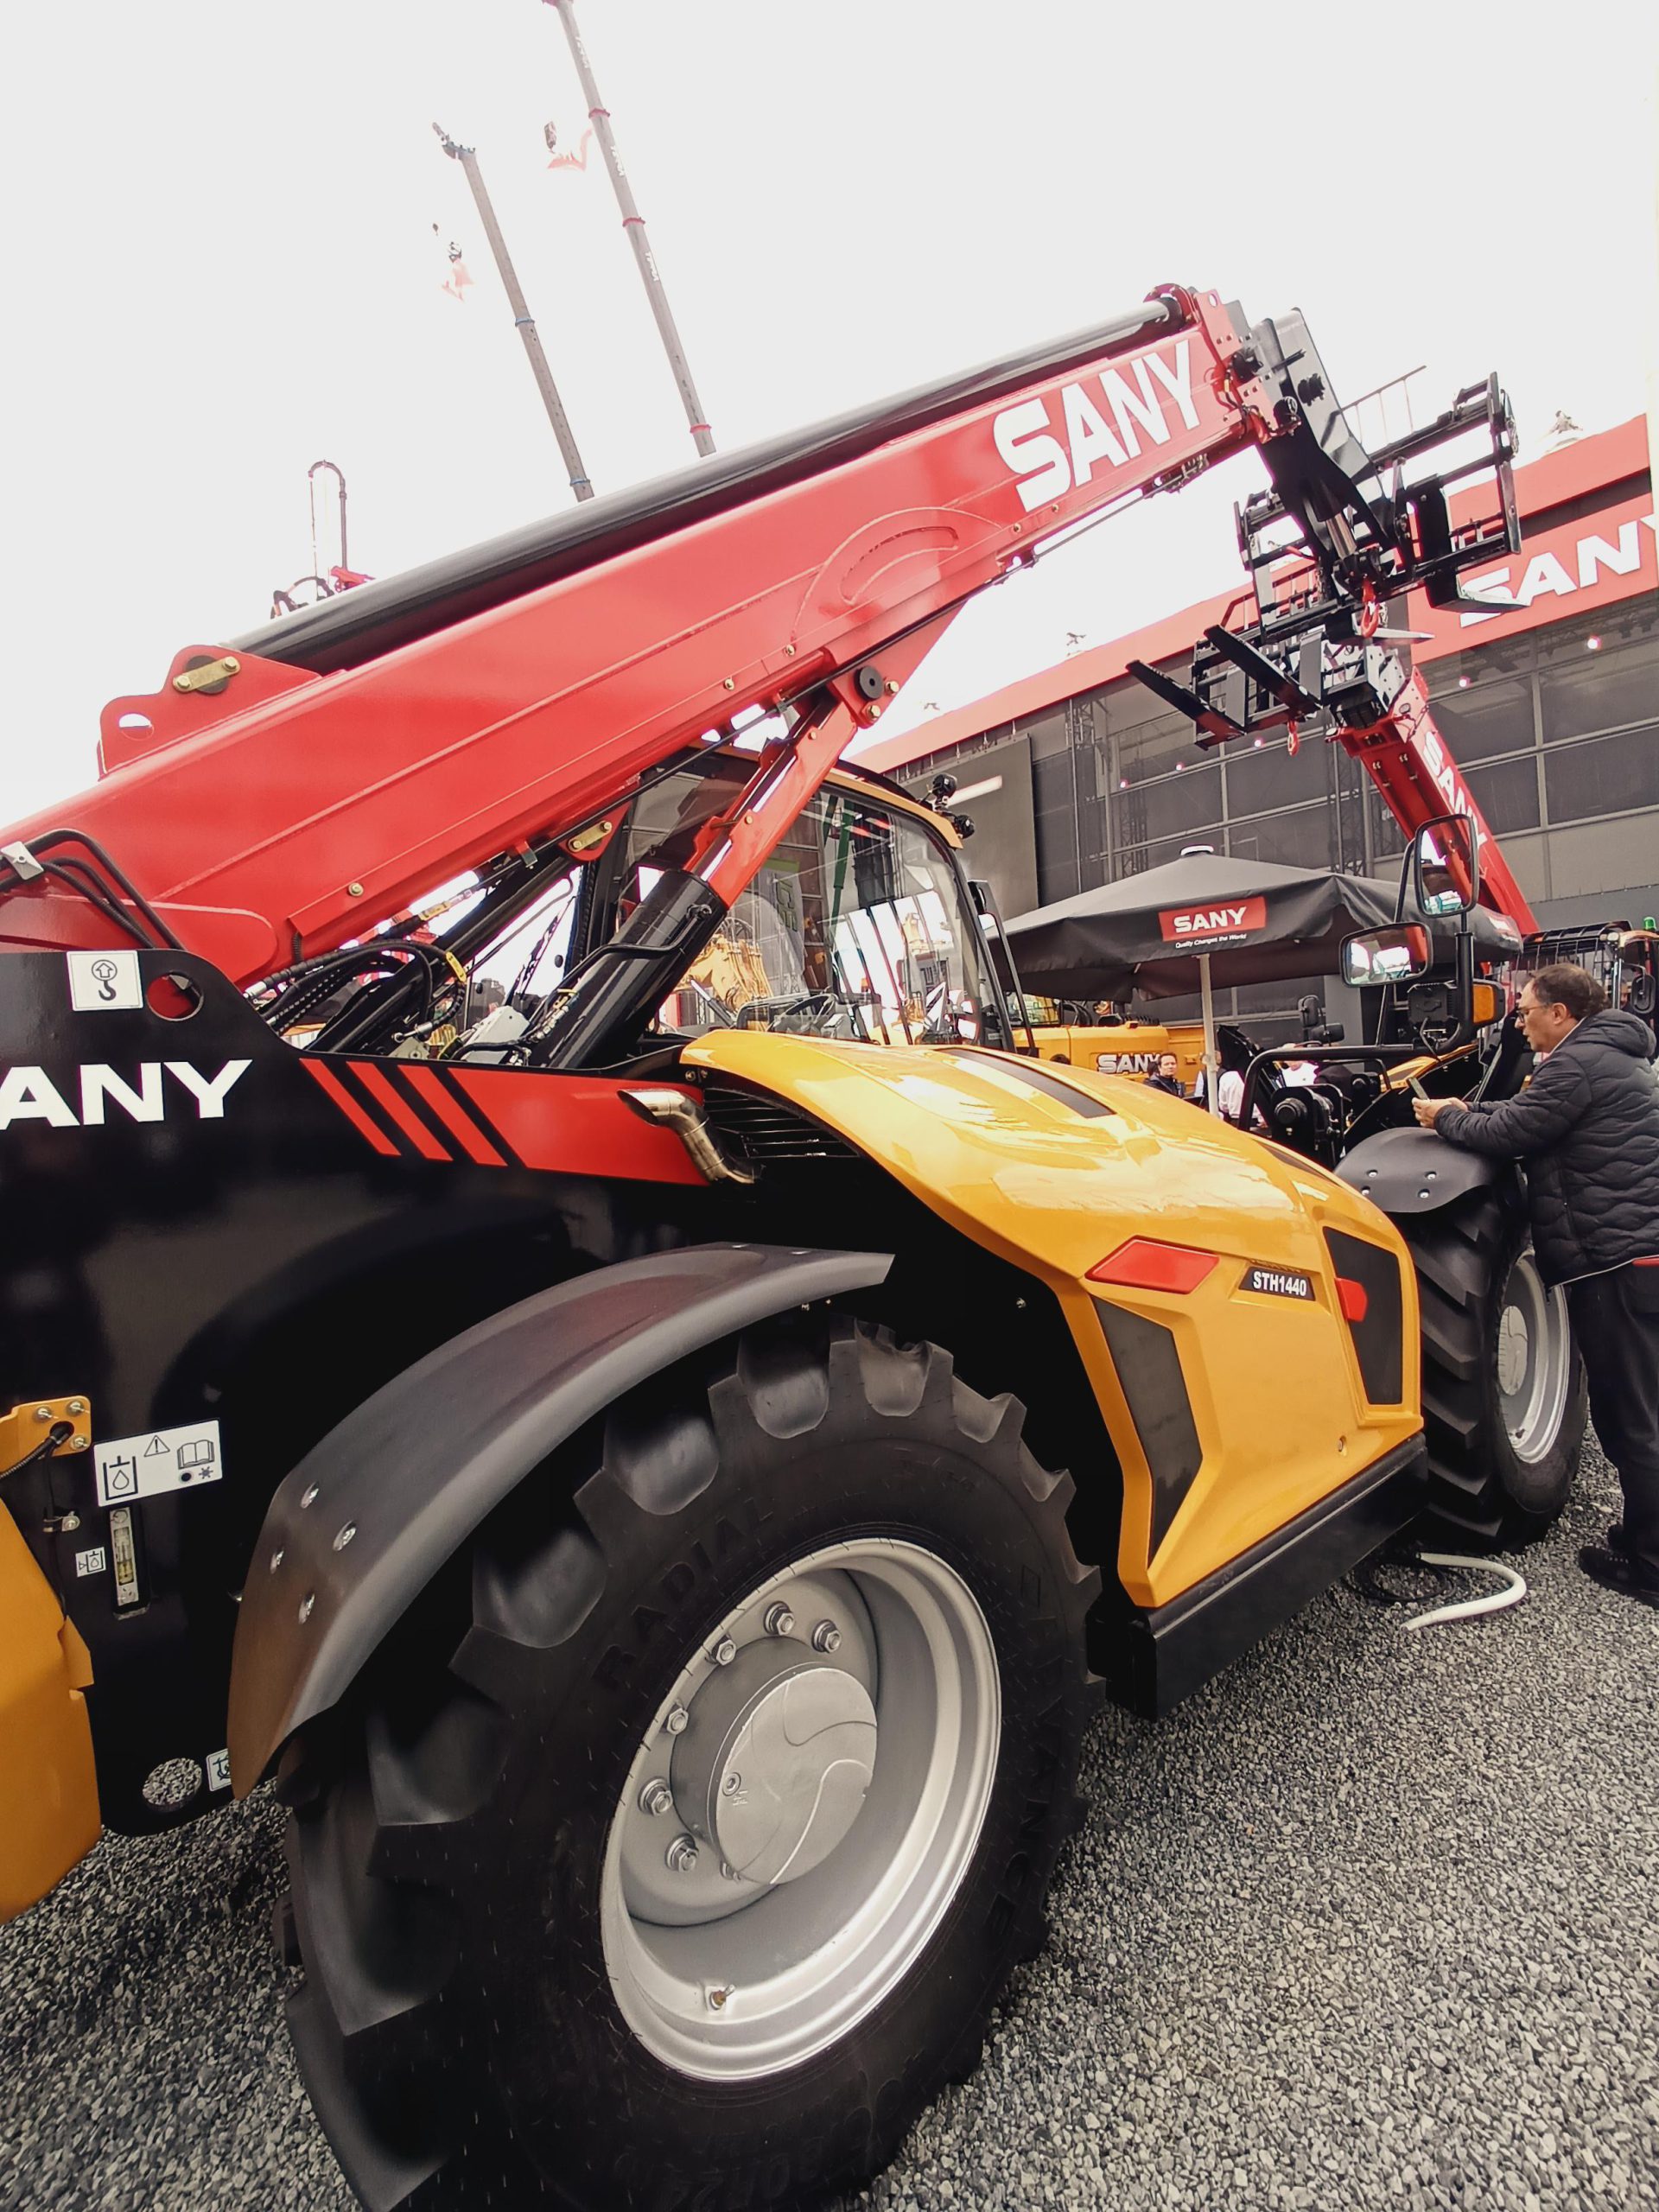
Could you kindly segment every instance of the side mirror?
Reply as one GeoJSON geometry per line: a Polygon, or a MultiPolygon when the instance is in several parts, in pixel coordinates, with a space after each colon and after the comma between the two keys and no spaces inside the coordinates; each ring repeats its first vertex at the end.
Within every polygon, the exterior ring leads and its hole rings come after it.
{"type": "Polygon", "coordinates": [[[1420,828],[1412,847],[1411,861],[1415,902],[1422,912],[1433,917],[1462,917],[1478,902],[1478,842],[1472,818],[1466,815],[1452,815],[1440,818],[1420,828]]]}
{"type": "Polygon", "coordinates": [[[1386,985],[1411,981],[1429,973],[1434,963],[1429,929],[1421,924],[1402,924],[1385,929],[1352,935],[1344,939],[1340,948],[1340,971],[1344,982],[1352,987],[1386,985]]]}

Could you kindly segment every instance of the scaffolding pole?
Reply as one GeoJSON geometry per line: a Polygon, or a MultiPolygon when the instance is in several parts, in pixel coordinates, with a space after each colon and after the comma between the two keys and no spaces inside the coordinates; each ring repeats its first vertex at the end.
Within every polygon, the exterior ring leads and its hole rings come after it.
{"type": "Polygon", "coordinates": [[[560,16],[588,105],[588,117],[602,152],[635,259],[700,457],[712,455],[716,449],[667,299],[666,292],[615,143],[608,110],[603,105],[575,17],[573,0],[544,0],[560,16]]]}
{"type": "Polygon", "coordinates": [[[493,252],[543,402],[563,458],[573,493],[578,501],[593,499],[594,488],[585,469],[569,422],[486,189],[474,149],[457,143],[435,123],[432,125],[446,154],[461,164],[493,252]]]}

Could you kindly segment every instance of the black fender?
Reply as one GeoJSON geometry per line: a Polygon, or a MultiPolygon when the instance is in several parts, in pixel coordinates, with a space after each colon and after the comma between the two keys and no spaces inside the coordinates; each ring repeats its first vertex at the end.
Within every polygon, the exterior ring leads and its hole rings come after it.
{"type": "Polygon", "coordinates": [[[292,1732],[335,1705],[414,1599],[494,1507],[562,1442],[628,1390],[689,1354],[787,1309],[877,1285],[891,1268],[892,1255],[718,1243],[679,1249],[593,1271],[516,1304],[451,1339],[377,1390],[316,1445],[275,1491],[249,1567],[233,1649],[227,1732],[233,1786],[238,1797],[257,1786],[292,1732]]]}
{"type": "Polygon", "coordinates": [[[1335,1171],[1340,1179],[1370,1198],[1390,1218],[1432,1213],[1476,1192],[1499,1183],[1516,1184],[1514,1162],[1493,1158],[1454,1146],[1425,1128],[1387,1128],[1361,1141],[1340,1160],[1335,1171]]]}

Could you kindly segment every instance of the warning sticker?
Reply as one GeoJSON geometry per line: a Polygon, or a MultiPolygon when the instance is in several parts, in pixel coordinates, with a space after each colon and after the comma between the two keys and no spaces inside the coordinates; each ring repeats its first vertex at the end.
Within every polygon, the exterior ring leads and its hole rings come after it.
{"type": "Polygon", "coordinates": [[[80,1578],[101,1574],[107,1570],[106,1548],[100,1546],[75,1552],[74,1557],[76,1575],[80,1578]]]}
{"type": "Polygon", "coordinates": [[[219,1480],[222,1475],[219,1426],[215,1419],[179,1427],[154,1431],[95,1445],[94,1456],[99,1500],[107,1506],[219,1480]]]}
{"type": "Polygon", "coordinates": [[[66,954],[72,1007],[78,1012],[130,1010],[141,1007],[144,1002],[139,958],[137,952],[72,951],[66,954]]]}
{"type": "Polygon", "coordinates": [[[232,1782],[228,1749],[221,1749],[207,1754],[206,1765],[207,1785],[210,1790],[230,1789],[232,1782]]]}

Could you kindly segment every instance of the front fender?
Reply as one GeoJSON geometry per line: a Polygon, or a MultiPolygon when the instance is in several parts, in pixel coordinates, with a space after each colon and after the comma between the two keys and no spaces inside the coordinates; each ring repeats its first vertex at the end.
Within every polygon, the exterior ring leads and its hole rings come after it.
{"type": "Polygon", "coordinates": [[[891,1255],[727,1244],[683,1248],[592,1272],[511,1306],[443,1344],[374,1393],[317,1444],[275,1492],[248,1571],[232,1657],[228,1734],[233,1787],[239,1796],[255,1787],[293,1731],[336,1704],[407,1607],[496,1504],[585,1422],[644,1380],[690,1353],[788,1308],[871,1287],[888,1274],[891,1255]]]}
{"type": "Polygon", "coordinates": [[[1373,1201],[1384,1214],[1394,1218],[1434,1212],[1471,1194],[1515,1176],[1513,1164],[1454,1146],[1424,1128],[1400,1128],[1383,1130],[1359,1143],[1340,1160],[1335,1171],[1340,1179],[1373,1201]]]}

